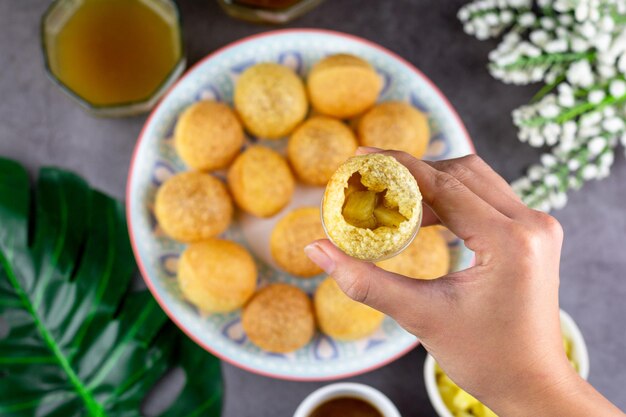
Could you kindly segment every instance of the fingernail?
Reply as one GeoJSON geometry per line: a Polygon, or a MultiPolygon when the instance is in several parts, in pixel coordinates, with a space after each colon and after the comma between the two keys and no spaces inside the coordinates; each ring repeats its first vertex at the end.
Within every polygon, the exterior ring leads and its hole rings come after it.
{"type": "Polygon", "coordinates": [[[382,151],[382,149],[374,147],[367,147],[362,146],[358,147],[355,153],[358,155],[373,153],[376,153],[382,151]]]}
{"type": "Polygon", "coordinates": [[[312,243],[304,248],[304,252],[309,258],[312,261],[325,271],[329,276],[334,271],[335,267],[335,263],[317,243],[312,243]]]}

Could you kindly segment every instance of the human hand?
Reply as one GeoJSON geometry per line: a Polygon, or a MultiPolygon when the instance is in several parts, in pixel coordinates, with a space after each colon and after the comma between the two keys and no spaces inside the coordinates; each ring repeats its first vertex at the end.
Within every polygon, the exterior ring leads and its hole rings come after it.
{"type": "MultiPolygon", "coordinates": [[[[527,208],[513,192],[506,182],[476,155],[446,161],[430,162],[420,161],[402,152],[385,151],[407,167],[416,178],[424,199],[424,226],[440,222],[461,238],[476,255],[475,265],[463,271],[452,273],[432,281],[416,280],[382,270],[373,264],[354,259],[344,254],[327,240],[316,241],[305,249],[308,256],[334,278],[347,295],[387,314],[416,336],[444,370],[456,383],[502,416],[557,415],[592,415],[588,414],[567,414],[561,406],[556,414],[550,414],[557,397],[564,400],[574,393],[584,395],[598,394],[579,378],[568,362],[562,344],[558,307],[559,262],[563,232],[558,222],[550,215],[527,208]]],[[[361,153],[379,151],[374,149],[360,149],[361,153]]],[[[573,412],[583,412],[578,406],[573,412]]]]}

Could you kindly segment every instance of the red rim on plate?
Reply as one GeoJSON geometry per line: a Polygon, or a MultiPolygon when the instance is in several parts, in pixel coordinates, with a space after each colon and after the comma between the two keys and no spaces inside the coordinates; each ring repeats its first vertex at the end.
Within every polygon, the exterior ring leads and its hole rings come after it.
{"type": "Polygon", "coordinates": [[[256,39],[289,33],[303,34],[312,33],[331,35],[345,38],[361,43],[393,58],[403,64],[429,85],[442,101],[454,118],[459,126],[470,149],[475,153],[475,147],[459,115],[442,92],[438,89],[434,83],[412,64],[395,53],[371,41],[352,35],[329,30],[317,29],[284,29],[270,31],[246,37],[222,47],[209,54],[189,68],[181,78],[170,87],[150,114],[143,127],[132,155],[126,189],[126,214],[131,245],[140,272],[148,288],[160,306],[171,320],[191,339],[200,346],[223,361],[252,373],[285,380],[298,381],[326,381],[346,378],[366,373],[384,366],[398,359],[420,344],[418,340],[407,348],[393,356],[372,366],[357,371],[325,377],[295,377],[263,371],[249,367],[221,354],[202,342],[173,315],[157,292],[151,279],[147,273],[139,253],[133,231],[132,220],[130,213],[130,189],[134,167],[139,148],[145,136],[145,129],[151,123],[152,119],[164,100],[178,84],[182,80],[188,76],[191,72],[206,61],[239,45],[256,39]]]}

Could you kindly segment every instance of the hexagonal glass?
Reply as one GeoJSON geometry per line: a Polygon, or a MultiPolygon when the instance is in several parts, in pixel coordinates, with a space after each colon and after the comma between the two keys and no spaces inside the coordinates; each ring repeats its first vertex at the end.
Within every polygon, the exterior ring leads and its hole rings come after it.
{"type": "Polygon", "coordinates": [[[182,37],[182,25],[177,5],[173,0],[141,0],[157,10],[175,30],[179,44],[180,56],[158,87],[146,98],[141,100],[102,105],[91,103],[85,98],[81,96],[56,76],[52,69],[50,54],[54,47],[55,36],[60,32],[69,19],[80,7],[87,0],[54,0],[41,19],[40,35],[45,67],[48,77],[64,92],[91,114],[106,117],[116,117],[129,116],[144,113],[150,110],[173,83],[177,80],[184,70],[186,62],[184,47],[182,37]]]}

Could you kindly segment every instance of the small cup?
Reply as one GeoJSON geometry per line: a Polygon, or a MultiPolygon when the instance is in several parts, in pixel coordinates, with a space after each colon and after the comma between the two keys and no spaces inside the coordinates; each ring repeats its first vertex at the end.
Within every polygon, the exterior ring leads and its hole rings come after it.
{"type": "Polygon", "coordinates": [[[361,399],[371,404],[377,408],[384,417],[401,417],[400,413],[388,397],[378,390],[364,384],[352,383],[335,383],[323,387],[309,394],[296,410],[293,417],[309,417],[312,412],[320,405],[330,400],[341,397],[349,397],[361,399]]]}
{"type": "MultiPolygon", "coordinates": [[[[589,358],[587,348],[584,339],[580,330],[572,318],[564,311],[560,309],[560,322],[562,335],[569,339],[572,344],[572,358],[578,365],[578,372],[581,377],[586,380],[589,374],[589,358]]],[[[432,405],[439,417],[454,417],[443,401],[439,390],[437,384],[435,372],[435,359],[428,353],[424,365],[424,377],[427,394],[432,405]]]]}

